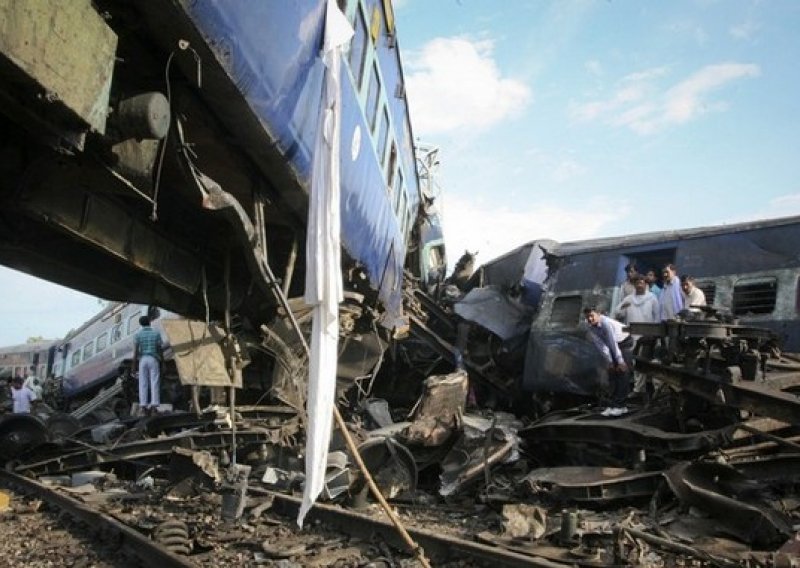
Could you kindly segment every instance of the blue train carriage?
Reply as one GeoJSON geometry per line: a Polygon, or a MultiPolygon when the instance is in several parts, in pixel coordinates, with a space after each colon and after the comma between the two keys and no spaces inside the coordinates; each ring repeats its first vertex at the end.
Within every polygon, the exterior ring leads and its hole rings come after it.
{"type": "MultiPolygon", "coordinates": [[[[602,379],[604,366],[596,356],[596,350],[585,338],[582,309],[593,305],[609,313],[620,301],[619,285],[625,278],[625,266],[633,261],[641,272],[653,269],[658,275],[665,264],[675,264],[679,274],[694,276],[698,287],[704,291],[708,305],[732,315],[741,324],[771,329],[776,333],[785,351],[800,352],[800,257],[797,253],[797,244],[800,240],[800,217],[784,218],[694,229],[660,232],[559,244],[551,241],[537,241],[520,248],[518,268],[527,262],[528,267],[539,266],[543,291],[537,314],[533,320],[527,348],[523,387],[531,391],[571,392],[577,394],[593,393],[598,375],[602,379]]],[[[500,273],[503,264],[493,269],[500,273]]]]}
{"type": "MultiPolygon", "coordinates": [[[[19,158],[8,162],[0,183],[0,202],[11,221],[0,233],[0,263],[104,298],[162,307],[198,319],[221,319],[228,308],[254,329],[276,322],[280,315],[270,271],[285,294],[293,299],[303,294],[305,237],[312,150],[318,124],[324,68],[319,57],[325,13],[324,0],[284,2],[201,0],[133,1],[105,0],[37,4],[34,11],[4,0],[18,25],[0,40],[0,94],[7,103],[0,110],[0,145],[19,158]],[[42,33],[53,23],[76,34],[42,33]]],[[[351,0],[338,3],[356,30],[342,57],[341,204],[345,286],[358,321],[350,329],[373,340],[355,342],[375,358],[384,345],[385,332],[371,333],[374,318],[390,328],[402,319],[402,273],[423,208],[391,3],[377,0],[351,0]]],[[[409,267],[414,274],[426,278],[430,254],[409,267]]]]}

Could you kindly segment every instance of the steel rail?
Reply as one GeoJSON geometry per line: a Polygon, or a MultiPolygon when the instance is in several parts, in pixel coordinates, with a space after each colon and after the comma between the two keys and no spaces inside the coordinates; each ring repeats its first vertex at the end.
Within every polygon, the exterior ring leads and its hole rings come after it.
{"type": "Polygon", "coordinates": [[[197,566],[185,558],[173,553],[134,529],[103,513],[95,510],[72,498],[55,491],[34,480],[0,469],[0,479],[12,487],[20,487],[25,492],[34,494],[49,504],[66,512],[96,530],[104,532],[104,529],[116,535],[127,552],[139,559],[143,566],[157,566],[161,568],[193,568],[197,566]]]}
{"type": "MultiPolygon", "coordinates": [[[[420,546],[424,547],[426,554],[437,563],[455,559],[479,559],[495,567],[528,568],[564,568],[568,565],[533,556],[507,550],[419,528],[408,527],[407,531],[420,546]]],[[[350,510],[317,502],[308,513],[307,521],[315,519],[330,525],[336,530],[355,537],[368,537],[377,533],[390,544],[400,549],[406,548],[393,525],[387,521],[350,510]]],[[[279,493],[264,491],[275,498],[271,509],[285,516],[295,518],[301,503],[301,499],[279,493]]]]}

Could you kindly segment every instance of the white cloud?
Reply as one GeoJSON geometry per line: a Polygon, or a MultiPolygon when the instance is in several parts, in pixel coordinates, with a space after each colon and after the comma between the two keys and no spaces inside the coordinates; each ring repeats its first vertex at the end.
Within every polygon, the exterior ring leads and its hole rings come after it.
{"type": "Polygon", "coordinates": [[[521,245],[536,239],[552,239],[563,242],[597,237],[610,232],[612,228],[619,226],[618,221],[628,215],[630,208],[625,202],[612,202],[601,197],[589,200],[577,207],[569,207],[552,204],[543,204],[523,209],[494,206],[490,204],[466,200],[457,196],[447,195],[443,204],[443,224],[448,255],[451,265],[466,250],[479,252],[478,263],[483,264],[521,245]]]}
{"type": "Polygon", "coordinates": [[[732,223],[784,217],[800,215],[800,192],[775,197],[769,200],[759,208],[754,210],[750,214],[725,219],[723,223],[732,223]]]}
{"type": "Polygon", "coordinates": [[[570,112],[572,119],[579,121],[601,120],[608,124],[627,127],[640,134],[650,134],[670,126],[684,124],[710,112],[719,112],[729,109],[729,104],[722,100],[712,100],[712,94],[736,80],[760,75],[759,65],[730,62],[706,66],[683,80],[665,89],[657,84],[666,74],[667,68],[661,67],[630,75],[622,79],[614,93],[609,98],[571,105],[570,112]]]}
{"type": "Polygon", "coordinates": [[[738,40],[749,41],[753,41],[758,33],[760,32],[762,25],[748,19],[748,21],[729,27],[729,34],[734,38],[738,40]]]}
{"type": "Polygon", "coordinates": [[[492,56],[493,43],[488,40],[475,41],[464,37],[437,38],[427,43],[420,51],[405,54],[407,75],[406,83],[412,120],[415,131],[423,136],[434,134],[450,133],[467,129],[484,129],[521,112],[531,99],[530,89],[523,83],[513,78],[503,77],[492,56]]]}

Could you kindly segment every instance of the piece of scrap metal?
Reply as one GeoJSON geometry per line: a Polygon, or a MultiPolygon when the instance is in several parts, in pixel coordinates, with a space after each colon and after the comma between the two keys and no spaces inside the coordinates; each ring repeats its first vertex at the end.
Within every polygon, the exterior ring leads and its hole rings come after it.
{"type": "Polygon", "coordinates": [[[604,504],[620,499],[651,498],[664,478],[660,471],[648,472],[637,472],[621,468],[566,466],[563,467],[541,468],[530,471],[522,480],[534,494],[546,491],[555,499],[571,502],[590,504],[604,504]]]}

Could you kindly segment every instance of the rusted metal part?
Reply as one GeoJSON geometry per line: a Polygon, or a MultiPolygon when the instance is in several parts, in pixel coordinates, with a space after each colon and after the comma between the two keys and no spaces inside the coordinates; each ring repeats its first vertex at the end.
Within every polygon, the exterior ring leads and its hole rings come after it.
{"type": "MultiPolygon", "coordinates": [[[[488,565],[515,568],[564,568],[564,564],[529,555],[521,554],[423,529],[409,528],[408,532],[434,562],[439,563],[457,559],[467,559],[484,562],[488,565]]],[[[384,539],[391,545],[402,548],[403,544],[392,525],[386,521],[355,512],[316,502],[306,518],[310,522],[318,520],[331,525],[338,530],[355,537],[372,538],[377,535],[384,539]]],[[[299,498],[275,493],[269,493],[274,496],[273,510],[291,518],[295,518],[301,502],[299,498]]]]}
{"type": "MultiPolygon", "coordinates": [[[[199,433],[134,442],[129,444],[122,444],[112,448],[88,447],[82,450],[61,454],[35,462],[21,464],[14,468],[16,472],[34,475],[48,475],[88,469],[103,464],[117,463],[123,461],[136,461],[171,454],[175,447],[196,450],[207,450],[223,448],[230,448],[231,440],[230,432],[220,431],[219,432],[199,433]]],[[[237,432],[237,444],[241,447],[253,444],[269,444],[274,436],[268,431],[246,430],[237,432]]]]}
{"type": "Polygon", "coordinates": [[[404,436],[409,444],[420,444],[424,446],[439,446],[451,438],[456,429],[460,417],[464,414],[468,387],[468,380],[466,371],[457,371],[448,375],[432,376],[427,378],[424,382],[424,389],[422,397],[415,410],[412,423],[404,432],[404,436]]]}
{"type": "Polygon", "coordinates": [[[100,531],[104,529],[113,533],[118,537],[128,553],[138,558],[143,566],[155,566],[169,568],[189,568],[195,565],[187,559],[183,558],[152,541],[146,536],[103,513],[92,509],[70,497],[54,491],[35,481],[7,471],[0,470],[0,478],[16,486],[21,487],[24,491],[33,493],[45,501],[57,508],[65,511],[70,515],[77,518],[100,531]]]}
{"type": "Polygon", "coordinates": [[[523,479],[533,493],[537,493],[542,489],[550,493],[554,499],[572,502],[601,504],[621,499],[638,498],[651,498],[664,478],[660,472],[636,472],[620,468],[565,466],[564,467],[542,468],[532,470],[523,479]]]}
{"type": "Polygon", "coordinates": [[[731,438],[736,425],[727,425],[720,428],[693,433],[685,433],[666,431],[647,424],[648,418],[654,416],[648,410],[632,414],[625,418],[607,419],[594,412],[565,412],[555,414],[520,431],[520,436],[531,444],[539,442],[569,442],[592,443],[643,449],[674,454],[691,454],[702,453],[725,445],[731,438]]]}
{"type": "Polygon", "coordinates": [[[617,533],[626,533],[633,537],[644,541],[663,550],[674,552],[698,559],[712,566],[716,566],[724,568],[731,567],[740,566],[740,563],[725,558],[721,558],[690,546],[665,538],[650,534],[646,532],[629,527],[621,527],[616,530],[617,533]]]}
{"type": "Polygon", "coordinates": [[[732,534],[745,542],[760,546],[773,546],[780,542],[784,542],[789,535],[793,534],[792,524],[786,516],[763,502],[758,496],[762,490],[761,486],[731,467],[716,463],[702,462],[678,464],[664,473],[670,487],[683,503],[700,508],[718,520],[720,530],[732,534]]]}
{"type": "Polygon", "coordinates": [[[753,381],[745,381],[729,382],[720,377],[698,373],[679,367],[667,366],[644,358],[636,357],[636,369],[660,380],[710,401],[736,408],[748,410],[760,416],[766,416],[800,426],[800,400],[794,395],[782,392],[753,381]]]}

